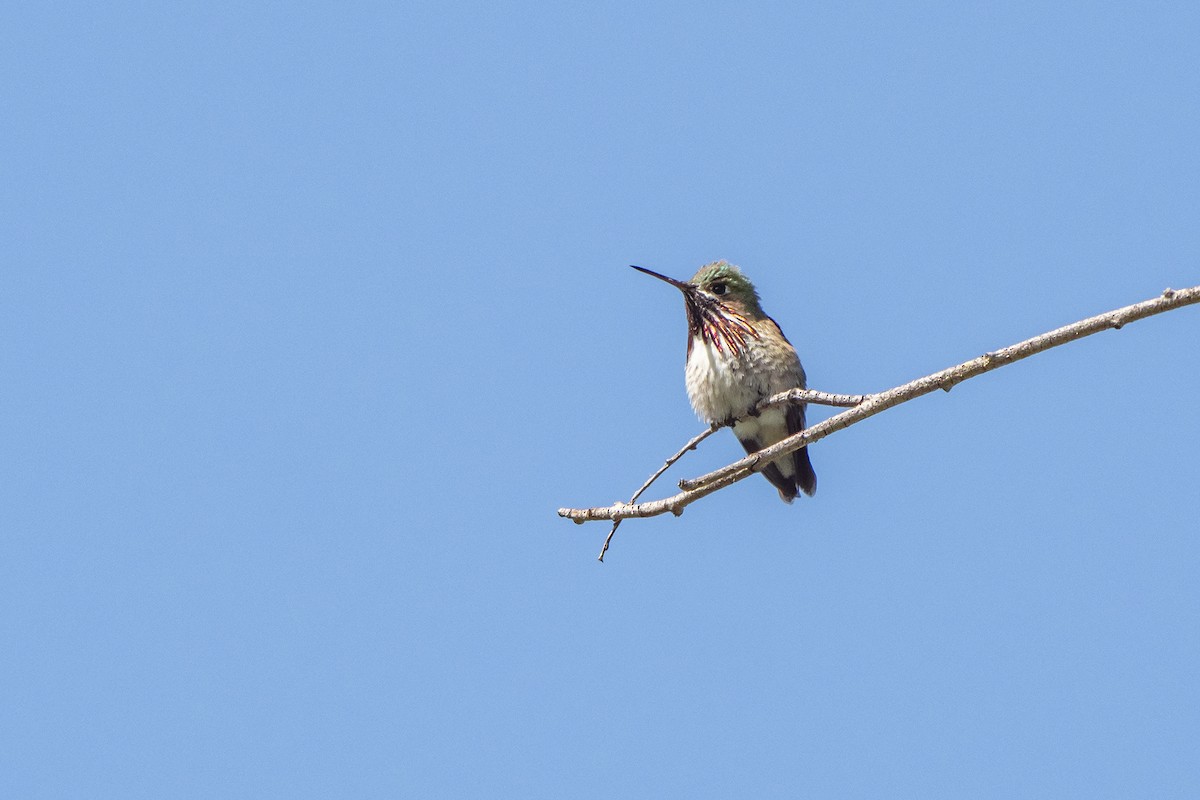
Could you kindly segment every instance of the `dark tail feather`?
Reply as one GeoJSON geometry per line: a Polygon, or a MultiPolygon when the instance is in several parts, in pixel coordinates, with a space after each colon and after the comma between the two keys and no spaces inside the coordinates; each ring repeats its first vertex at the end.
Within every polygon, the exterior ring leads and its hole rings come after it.
{"type": "Polygon", "coordinates": [[[806,448],[802,448],[793,454],[796,471],[796,483],[804,494],[811,497],[815,494],[817,479],[809,458],[806,448]]]}
{"type": "MultiPolygon", "coordinates": [[[[795,473],[795,481],[801,491],[808,496],[813,496],[816,490],[817,479],[806,448],[802,448],[793,454],[795,473]]],[[[788,407],[786,417],[789,434],[794,434],[804,429],[805,425],[805,408],[803,404],[794,404],[788,407]]]]}

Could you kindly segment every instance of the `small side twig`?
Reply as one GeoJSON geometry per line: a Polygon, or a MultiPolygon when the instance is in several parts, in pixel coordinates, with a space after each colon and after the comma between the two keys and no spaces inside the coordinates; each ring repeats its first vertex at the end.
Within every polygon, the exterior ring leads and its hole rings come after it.
{"type": "MultiPolygon", "coordinates": [[[[630,505],[634,504],[643,493],[668,469],[689,451],[694,449],[705,439],[724,426],[715,424],[693,438],[676,453],[665,461],[663,465],[634,493],[629,502],[630,505]]],[[[605,540],[601,551],[598,557],[599,562],[603,562],[613,536],[623,520],[616,518],[605,540]]],[[[582,524],[585,520],[576,520],[577,524],[582,524]]]]}
{"type": "Polygon", "coordinates": [[[772,396],[758,403],[754,410],[761,411],[775,406],[786,405],[793,402],[799,402],[836,407],[853,407],[861,404],[872,395],[859,395],[835,394],[808,389],[793,389],[772,396]]]}

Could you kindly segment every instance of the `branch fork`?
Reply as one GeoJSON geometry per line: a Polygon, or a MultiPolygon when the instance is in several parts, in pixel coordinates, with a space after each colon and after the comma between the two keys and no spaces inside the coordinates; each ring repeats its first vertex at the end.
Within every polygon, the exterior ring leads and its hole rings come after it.
{"type": "Polygon", "coordinates": [[[879,393],[853,395],[837,394],[805,389],[794,389],[760,401],[752,413],[796,401],[848,409],[762,450],[700,477],[679,481],[680,492],[664,499],[642,503],[636,502],[643,492],[671,466],[724,425],[714,425],[696,436],[662,465],[626,503],[619,502],[606,507],[558,509],[558,515],[579,524],[597,520],[611,520],[613,524],[599,556],[602,561],[617,528],[624,519],[657,516],[668,512],[678,516],[693,502],[753,474],[758,466],[795,451],[847,427],[895,406],[939,389],[948,392],[958,383],[1055,347],[1107,329],[1118,330],[1130,322],[1200,302],[1200,286],[1179,290],[1166,289],[1160,296],[1073,323],[879,393]]]}

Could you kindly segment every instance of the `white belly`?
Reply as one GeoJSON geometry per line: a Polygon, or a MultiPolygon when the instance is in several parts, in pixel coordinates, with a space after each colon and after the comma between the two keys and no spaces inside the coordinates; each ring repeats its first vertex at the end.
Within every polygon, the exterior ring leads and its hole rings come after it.
{"type": "Polygon", "coordinates": [[[745,350],[736,357],[717,351],[714,345],[694,336],[690,355],[686,367],[686,386],[691,404],[700,418],[707,422],[720,422],[745,415],[756,403],[772,394],[804,386],[803,372],[793,351],[768,350],[755,340],[749,341],[745,350]]]}

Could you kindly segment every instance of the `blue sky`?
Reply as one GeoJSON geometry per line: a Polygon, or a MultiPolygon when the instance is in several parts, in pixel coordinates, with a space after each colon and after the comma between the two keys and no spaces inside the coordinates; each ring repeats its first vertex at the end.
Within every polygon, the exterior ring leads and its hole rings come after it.
{"type": "MultiPolygon", "coordinates": [[[[1191,307],[1072,344],[887,412],[812,447],[820,491],[787,507],[756,477],[669,517],[624,524],[604,565],[595,560],[607,527],[569,525],[554,510],[623,498],[699,427],[683,392],[684,313],[677,293],[626,268],[635,262],[682,278],[717,257],[742,265],[801,354],[813,387],[842,393],[879,390],[1092,314],[1200,282],[1200,12],[1194,4],[478,4],[64,4],[8,5],[2,23],[0,282],[0,514],[0,794],[6,797],[1194,797],[1200,790],[1200,539],[1197,518],[1200,312],[1191,307]]],[[[726,432],[668,474],[691,477],[739,456],[726,432]]]]}

